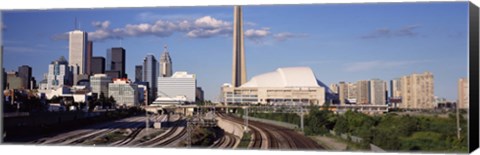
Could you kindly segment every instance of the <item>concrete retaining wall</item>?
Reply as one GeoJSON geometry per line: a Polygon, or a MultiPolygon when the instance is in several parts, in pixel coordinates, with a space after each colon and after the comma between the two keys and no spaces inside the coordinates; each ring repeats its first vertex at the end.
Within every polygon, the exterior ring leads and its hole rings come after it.
{"type": "Polygon", "coordinates": [[[299,128],[299,126],[295,124],[293,124],[277,121],[265,119],[252,117],[248,117],[249,120],[257,121],[260,122],[274,125],[283,127],[291,129],[295,129],[299,128]]]}
{"type": "Polygon", "coordinates": [[[243,137],[243,126],[239,124],[223,119],[219,117],[217,117],[215,118],[219,121],[217,123],[219,127],[223,129],[224,131],[235,135],[239,137],[243,137]]]}

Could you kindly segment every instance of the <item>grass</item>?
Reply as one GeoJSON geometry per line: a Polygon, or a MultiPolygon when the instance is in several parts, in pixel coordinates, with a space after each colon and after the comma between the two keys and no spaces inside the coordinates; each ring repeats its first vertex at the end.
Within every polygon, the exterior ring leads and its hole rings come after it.
{"type": "Polygon", "coordinates": [[[164,130],[159,130],[161,131],[157,131],[150,134],[142,137],[139,141],[141,143],[148,141],[152,139],[165,132],[164,130]]]}
{"type": "Polygon", "coordinates": [[[366,148],[361,145],[362,144],[352,142],[348,140],[346,140],[338,136],[330,134],[326,134],[325,136],[336,139],[337,141],[347,144],[347,150],[357,151],[361,151],[370,150],[369,148],[366,148]]]}
{"type": "Polygon", "coordinates": [[[245,133],[244,133],[241,140],[239,146],[238,144],[238,148],[248,148],[249,143],[250,145],[251,137],[251,133],[247,132],[245,133]]]}
{"type": "Polygon", "coordinates": [[[85,142],[84,143],[84,144],[89,145],[96,145],[107,144],[115,142],[123,139],[127,137],[127,131],[123,130],[116,130],[118,131],[111,132],[101,137],[85,142]]]}

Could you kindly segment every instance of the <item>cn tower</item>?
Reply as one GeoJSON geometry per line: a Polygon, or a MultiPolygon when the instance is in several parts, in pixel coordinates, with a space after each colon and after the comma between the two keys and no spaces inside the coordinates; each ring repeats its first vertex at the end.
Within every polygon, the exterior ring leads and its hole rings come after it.
{"type": "Polygon", "coordinates": [[[233,27],[234,25],[233,34],[233,54],[232,75],[232,84],[234,87],[238,87],[245,83],[246,83],[246,72],[245,57],[244,40],[243,23],[243,19],[242,15],[241,6],[235,6],[234,9],[234,20],[233,27]]]}

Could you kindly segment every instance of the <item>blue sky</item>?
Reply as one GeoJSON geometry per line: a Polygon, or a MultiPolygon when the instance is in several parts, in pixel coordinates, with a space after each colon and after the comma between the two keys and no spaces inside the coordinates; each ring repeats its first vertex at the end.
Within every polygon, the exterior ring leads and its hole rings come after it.
{"type": "MultiPolygon", "coordinates": [[[[247,74],[248,78],[263,73],[272,71],[279,67],[300,66],[308,66],[312,68],[318,79],[327,84],[343,81],[354,82],[358,80],[377,78],[388,80],[408,74],[429,71],[434,74],[435,84],[435,95],[452,100],[456,100],[458,78],[467,76],[468,2],[455,2],[453,3],[399,3],[353,4],[285,5],[271,5],[243,6],[243,12],[245,25],[247,74]]],[[[68,42],[65,33],[73,29],[76,17],[82,30],[89,32],[89,38],[94,40],[94,56],[105,56],[108,48],[122,46],[127,50],[127,71],[129,78],[134,79],[134,66],[142,64],[144,56],[153,52],[158,59],[164,45],[168,45],[172,59],[174,71],[186,71],[197,74],[197,82],[204,90],[206,99],[215,100],[223,83],[229,83],[231,79],[232,42],[231,35],[233,16],[233,6],[216,6],[214,7],[176,7],[99,9],[6,11],[3,14],[4,65],[7,71],[16,70],[18,66],[25,64],[32,66],[35,78],[39,81],[43,79],[43,74],[47,72],[49,63],[61,56],[68,57],[68,42]]]]}

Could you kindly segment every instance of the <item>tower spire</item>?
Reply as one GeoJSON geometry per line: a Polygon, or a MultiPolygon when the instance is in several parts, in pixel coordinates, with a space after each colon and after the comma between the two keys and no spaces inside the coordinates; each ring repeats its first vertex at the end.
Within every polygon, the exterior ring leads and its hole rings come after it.
{"type": "Polygon", "coordinates": [[[172,76],[172,62],[169,54],[167,45],[165,43],[164,48],[164,50],[160,57],[159,61],[160,67],[160,76],[163,77],[168,77],[172,76]]]}
{"type": "Polygon", "coordinates": [[[234,87],[238,87],[245,83],[246,81],[246,71],[244,42],[243,21],[241,6],[235,6],[234,9],[234,18],[233,45],[233,52],[232,73],[232,84],[234,87]]]}
{"type": "Polygon", "coordinates": [[[78,24],[77,17],[75,17],[74,24],[74,30],[78,30],[78,24]]]}

